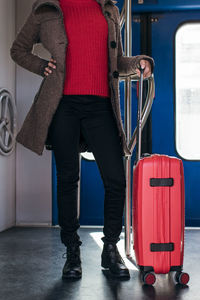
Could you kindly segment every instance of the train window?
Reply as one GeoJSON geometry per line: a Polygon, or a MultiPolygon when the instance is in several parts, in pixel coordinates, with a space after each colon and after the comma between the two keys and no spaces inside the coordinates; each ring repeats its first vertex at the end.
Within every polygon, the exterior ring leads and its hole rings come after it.
{"type": "Polygon", "coordinates": [[[175,38],[175,80],[176,110],[176,147],[177,151],[182,158],[189,160],[200,160],[200,140],[199,136],[200,130],[200,58],[200,23],[194,22],[196,23],[185,23],[177,30],[175,38]]]}

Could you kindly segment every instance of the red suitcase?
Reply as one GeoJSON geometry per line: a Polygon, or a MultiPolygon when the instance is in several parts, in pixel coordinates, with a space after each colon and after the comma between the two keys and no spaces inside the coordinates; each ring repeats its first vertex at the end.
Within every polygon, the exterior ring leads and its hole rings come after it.
{"type": "Polygon", "coordinates": [[[183,164],[181,159],[164,155],[154,154],[140,157],[141,147],[141,107],[143,74],[141,74],[140,87],[138,106],[138,159],[133,169],[133,187],[132,191],[133,201],[132,214],[133,222],[133,237],[136,262],[142,273],[142,278],[144,283],[152,285],[156,279],[154,273],[168,273],[171,271],[176,271],[175,279],[178,283],[187,284],[189,280],[189,275],[182,272],[183,263],[184,243],[185,211],[184,178],[183,164]]]}

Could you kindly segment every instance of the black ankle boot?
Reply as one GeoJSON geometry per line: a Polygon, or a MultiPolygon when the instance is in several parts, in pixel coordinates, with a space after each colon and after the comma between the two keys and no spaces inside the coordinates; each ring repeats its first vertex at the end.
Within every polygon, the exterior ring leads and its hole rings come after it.
{"type": "Polygon", "coordinates": [[[77,244],[68,246],[65,254],[67,255],[67,259],[63,268],[62,275],[63,278],[74,279],[78,279],[82,277],[82,272],[80,254],[80,249],[79,244],[77,244]]]}
{"type": "Polygon", "coordinates": [[[101,257],[101,265],[103,268],[107,268],[110,270],[111,274],[117,277],[124,278],[130,278],[129,270],[127,268],[121,256],[118,251],[117,247],[115,243],[104,243],[104,245],[101,257]]]}

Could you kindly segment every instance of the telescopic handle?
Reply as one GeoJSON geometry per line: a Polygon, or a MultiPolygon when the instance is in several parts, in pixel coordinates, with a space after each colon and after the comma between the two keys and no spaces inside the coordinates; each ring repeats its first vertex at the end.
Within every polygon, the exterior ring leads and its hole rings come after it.
{"type": "Polygon", "coordinates": [[[138,104],[138,112],[137,129],[137,160],[138,162],[141,156],[141,149],[142,125],[142,111],[143,93],[143,87],[144,73],[144,69],[140,67],[139,69],[140,71],[139,89],[138,104]]]}

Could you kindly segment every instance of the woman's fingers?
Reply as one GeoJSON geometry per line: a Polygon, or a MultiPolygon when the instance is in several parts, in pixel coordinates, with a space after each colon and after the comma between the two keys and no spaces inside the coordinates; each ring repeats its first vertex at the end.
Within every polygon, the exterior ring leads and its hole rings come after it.
{"type": "Polygon", "coordinates": [[[149,61],[147,60],[141,60],[140,63],[141,68],[144,69],[144,78],[146,78],[150,76],[151,76],[151,65],[149,61]]]}
{"type": "Polygon", "coordinates": [[[57,61],[51,58],[49,62],[48,63],[48,67],[46,67],[45,70],[44,74],[47,76],[52,73],[52,71],[49,67],[54,68],[52,69],[56,69],[56,65],[51,62],[57,63],[55,62],[57,61]]]}
{"type": "Polygon", "coordinates": [[[55,69],[56,67],[53,63],[49,62],[48,65],[49,66],[55,69]]]}
{"type": "MultiPolygon", "coordinates": [[[[144,69],[144,74],[143,72],[144,78],[147,78],[151,76],[151,65],[149,61],[145,60],[141,60],[140,63],[141,68],[144,69]]],[[[140,75],[140,70],[138,69],[136,69],[136,72],[138,76],[139,78],[141,74],[140,75]]]]}

